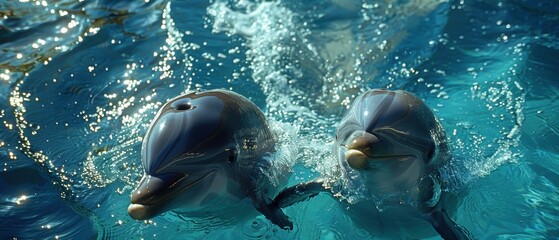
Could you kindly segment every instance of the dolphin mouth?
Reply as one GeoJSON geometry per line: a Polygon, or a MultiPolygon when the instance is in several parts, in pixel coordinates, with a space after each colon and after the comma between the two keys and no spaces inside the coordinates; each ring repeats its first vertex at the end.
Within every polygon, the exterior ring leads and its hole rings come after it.
{"type": "Polygon", "coordinates": [[[345,151],[343,156],[350,167],[360,170],[393,170],[405,170],[413,160],[418,159],[417,151],[413,150],[415,146],[408,143],[410,138],[407,134],[391,129],[378,129],[371,133],[364,131],[355,131],[341,146],[345,151]],[[405,141],[399,140],[403,138],[407,139],[405,141]]]}
{"type": "Polygon", "coordinates": [[[132,194],[131,199],[131,203],[128,208],[128,214],[133,218],[137,220],[145,220],[151,218],[165,210],[166,205],[170,200],[181,192],[194,186],[212,174],[215,171],[210,171],[201,177],[190,182],[186,183],[185,179],[188,179],[188,175],[183,173],[169,174],[157,176],[144,175],[137,188],[132,194]]]}
{"type": "Polygon", "coordinates": [[[358,149],[348,149],[345,155],[346,162],[351,168],[364,173],[367,177],[367,186],[374,192],[380,191],[381,192],[389,191],[390,192],[396,189],[407,189],[417,183],[417,179],[419,179],[421,172],[418,161],[418,157],[411,155],[387,155],[371,156],[358,149]]]}

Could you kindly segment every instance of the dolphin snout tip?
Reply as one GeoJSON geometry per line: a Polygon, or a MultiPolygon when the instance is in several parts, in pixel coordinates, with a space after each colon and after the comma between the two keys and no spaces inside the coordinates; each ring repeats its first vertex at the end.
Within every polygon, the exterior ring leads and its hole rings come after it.
{"type": "Polygon", "coordinates": [[[350,167],[351,167],[355,169],[364,169],[368,166],[368,161],[367,161],[369,157],[361,151],[360,150],[350,149],[345,154],[345,158],[350,167]]]}
{"type": "Polygon", "coordinates": [[[131,203],[133,204],[130,204],[127,210],[129,215],[134,219],[139,220],[145,220],[149,218],[147,209],[148,210],[146,206],[141,204],[137,204],[131,203]]]}

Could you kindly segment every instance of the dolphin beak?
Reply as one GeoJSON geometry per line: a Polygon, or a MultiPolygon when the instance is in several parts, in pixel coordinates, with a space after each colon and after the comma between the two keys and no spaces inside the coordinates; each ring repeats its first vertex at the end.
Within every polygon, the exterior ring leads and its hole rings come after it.
{"type": "Polygon", "coordinates": [[[367,155],[367,152],[372,151],[371,146],[381,141],[374,135],[364,131],[359,131],[351,137],[349,142],[346,147],[348,149],[345,154],[345,159],[350,166],[355,169],[363,169],[367,168],[369,164],[368,160],[371,160],[371,157],[367,155]]]}
{"type": "Polygon", "coordinates": [[[402,145],[396,145],[399,141],[385,138],[380,139],[375,135],[364,131],[360,131],[353,134],[347,141],[347,149],[344,156],[346,161],[351,168],[358,170],[372,170],[384,172],[390,172],[394,173],[399,172],[403,172],[417,159],[416,155],[407,148],[402,145]]]}
{"type": "Polygon", "coordinates": [[[345,158],[347,162],[350,166],[351,167],[355,169],[363,169],[367,168],[368,164],[367,162],[368,158],[368,156],[362,152],[363,151],[353,149],[349,149],[345,154],[345,158]]]}
{"type": "Polygon", "coordinates": [[[131,203],[128,208],[128,214],[133,218],[137,220],[143,220],[151,218],[163,211],[164,211],[162,204],[164,204],[166,199],[172,197],[173,193],[173,187],[182,180],[186,178],[186,174],[174,173],[168,173],[154,176],[152,175],[144,175],[136,189],[132,192],[131,199],[131,203]]]}
{"type": "Polygon", "coordinates": [[[133,219],[140,220],[145,220],[150,218],[155,214],[149,214],[149,207],[145,206],[147,205],[137,204],[130,204],[127,211],[128,211],[128,213],[133,219]]]}

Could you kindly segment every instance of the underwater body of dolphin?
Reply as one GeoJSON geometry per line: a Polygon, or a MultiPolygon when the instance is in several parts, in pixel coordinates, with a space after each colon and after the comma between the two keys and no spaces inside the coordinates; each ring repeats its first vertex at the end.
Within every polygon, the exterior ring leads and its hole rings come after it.
{"type": "Polygon", "coordinates": [[[449,214],[455,212],[457,196],[453,193],[441,190],[442,179],[438,169],[449,162],[451,158],[443,129],[431,110],[417,97],[405,91],[392,91],[376,89],[363,93],[357,98],[337,129],[336,134],[336,153],[338,157],[338,171],[330,177],[335,179],[324,179],[303,183],[284,189],[274,200],[277,206],[283,208],[308,199],[324,192],[337,197],[355,223],[372,232],[377,236],[398,239],[425,238],[438,234],[445,239],[472,239],[468,231],[451,220],[449,214]]]}
{"type": "MultiPolygon", "coordinates": [[[[274,140],[264,116],[255,104],[238,94],[223,90],[214,90],[198,93],[189,93],[175,98],[163,105],[152,122],[143,140],[141,153],[145,174],[132,194],[128,213],[132,218],[140,220],[148,219],[167,211],[177,209],[187,214],[212,215],[227,212],[231,209],[243,209],[243,213],[251,212],[240,203],[249,203],[275,224],[283,228],[292,229],[292,224],[280,209],[273,208],[268,204],[277,192],[278,185],[274,187],[267,171],[272,171],[269,155],[274,152],[274,140]]],[[[273,175],[281,180],[286,180],[288,176],[287,172],[273,175]]]]}

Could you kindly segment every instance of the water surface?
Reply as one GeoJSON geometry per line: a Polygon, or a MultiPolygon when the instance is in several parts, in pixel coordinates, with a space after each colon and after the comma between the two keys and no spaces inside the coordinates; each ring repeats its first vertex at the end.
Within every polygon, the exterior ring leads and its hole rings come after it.
{"type": "Polygon", "coordinates": [[[322,196],[286,209],[286,213],[295,221],[295,229],[290,232],[279,229],[261,216],[227,225],[208,219],[203,222],[172,212],[148,221],[133,221],[126,213],[130,193],[142,174],[139,149],[142,137],[157,109],[166,101],[188,91],[219,88],[233,90],[251,99],[264,111],[275,131],[282,132],[279,159],[296,162],[290,184],[312,179],[320,174],[328,175],[335,162],[332,152],[334,129],[350,103],[359,93],[372,88],[405,89],[422,98],[436,113],[447,133],[453,153],[466,167],[455,176],[468,183],[455,220],[480,239],[553,239],[559,237],[559,143],[559,85],[557,81],[559,61],[559,6],[552,0],[468,1],[410,0],[396,1],[250,1],[246,0],[230,1],[73,1],[69,0],[17,1],[0,0],[0,189],[0,239],[85,238],[174,238],[315,239],[374,239],[376,234],[355,227],[336,200],[322,196]]]}

